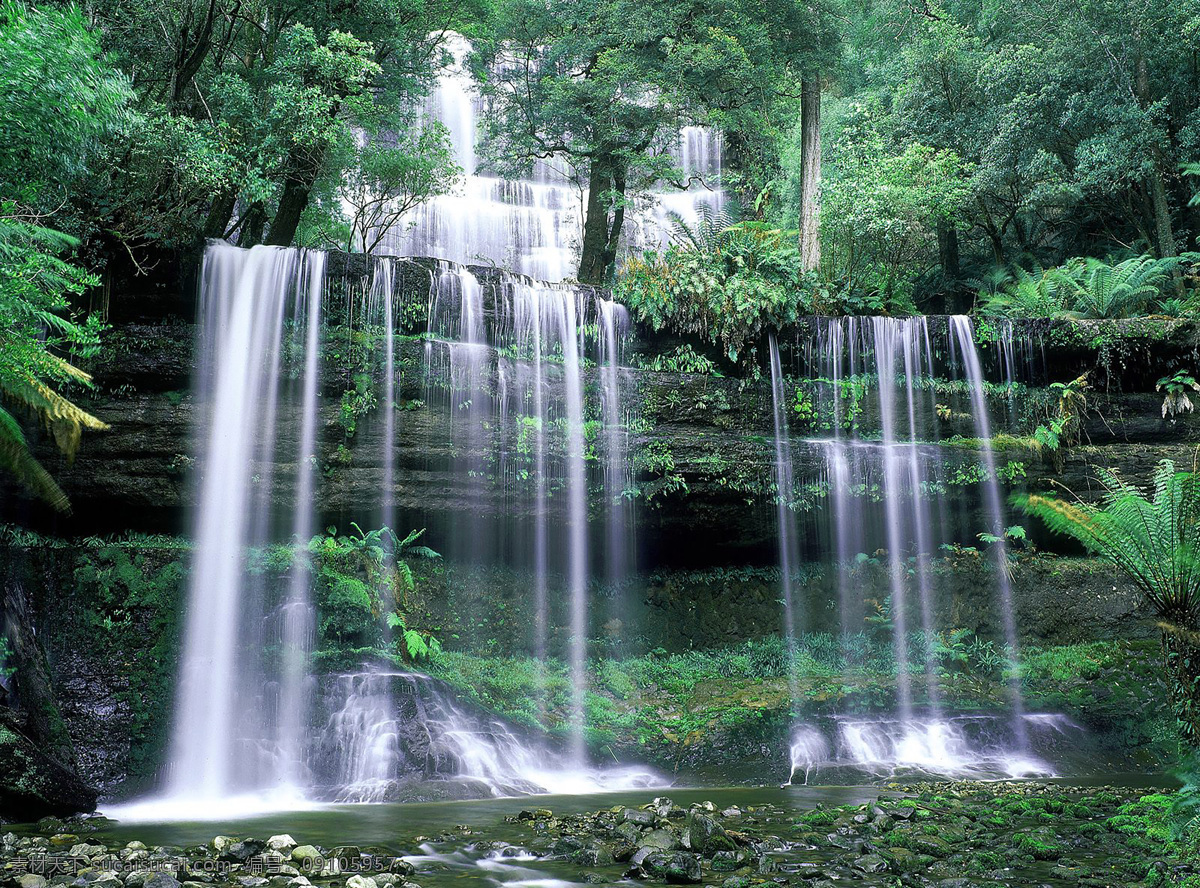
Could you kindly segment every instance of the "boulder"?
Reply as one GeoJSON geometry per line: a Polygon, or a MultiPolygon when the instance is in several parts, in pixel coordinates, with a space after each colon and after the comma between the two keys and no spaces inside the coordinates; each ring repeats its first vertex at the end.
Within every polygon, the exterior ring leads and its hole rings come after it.
{"type": "Polygon", "coordinates": [[[272,836],[267,840],[266,845],[270,850],[285,854],[289,854],[298,844],[290,835],[286,834],[272,836]]]}
{"type": "Polygon", "coordinates": [[[623,821],[640,826],[651,826],[655,823],[656,816],[654,811],[630,808],[625,808],[622,813],[622,817],[623,821]]]}
{"type": "Polygon", "coordinates": [[[700,858],[694,854],[682,852],[669,853],[663,852],[655,852],[648,855],[642,863],[642,867],[651,875],[661,879],[669,884],[694,884],[702,881],[702,872],[700,858]]]}
{"type": "Polygon", "coordinates": [[[711,817],[694,809],[689,815],[682,839],[683,846],[705,857],[711,857],[719,851],[735,851],[736,847],[722,826],[711,817]]]}

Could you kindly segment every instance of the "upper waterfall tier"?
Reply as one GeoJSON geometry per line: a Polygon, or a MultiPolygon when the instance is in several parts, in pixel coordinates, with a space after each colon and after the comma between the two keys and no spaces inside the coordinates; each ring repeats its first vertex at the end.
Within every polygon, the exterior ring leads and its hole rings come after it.
{"type": "MultiPolygon", "coordinates": [[[[548,282],[574,277],[578,264],[584,206],[587,201],[586,181],[565,157],[538,160],[526,177],[517,180],[501,178],[488,168],[480,152],[483,106],[464,61],[471,48],[465,38],[451,34],[449,44],[454,63],[442,72],[426,109],[427,116],[444,124],[451,138],[455,160],[465,177],[455,191],[424,204],[383,239],[384,250],[398,254],[432,255],[460,263],[490,262],[548,282]]],[[[665,183],[637,200],[627,217],[624,245],[629,249],[662,245],[670,232],[672,213],[692,223],[705,205],[716,211],[726,202],[721,185],[721,139],[719,133],[695,126],[685,128],[665,147],[687,186],[682,189],[665,183]]]]}

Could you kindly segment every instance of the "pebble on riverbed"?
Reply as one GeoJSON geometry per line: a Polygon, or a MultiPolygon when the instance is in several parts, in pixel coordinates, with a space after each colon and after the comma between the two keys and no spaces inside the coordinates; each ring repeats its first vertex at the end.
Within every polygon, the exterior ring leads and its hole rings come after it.
{"type": "MultiPolygon", "coordinates": [[[[624,879],[743,888],[789,884],[804,888],[833,888],[840,885],[916,888],[997,888],[1001,886],[1063,886],[1067,888],[1156,888],[1200,881],[1200,862],[1170,857],[1128,806],[1151,791],[1116,788],[1073,788],[1033,783],[960,783],[887,785],[875,801],[862,805],[804,808],[766,804],[718,808],[708,801],[685,808],[664,797],[645,805],[558,816],[551,808],[531,808],[505,819],[525,837],[517,844],[493,840],[466,826],[415,841],[471,859],[526,861],[520,865],[572,871],[579,883],[612,884],[624,879]]],[[[216,836],[206,845],[178,849],[135,842],[110,846],[94,837],[113,825],[102,818],[39,822],[37,835],[4,834],[0,839],[0,888],[418,888],[413,861],[374,849],[351,846],[324,848],[281,834],[262,839],[216,836]]],[[[439,867],[435,853],[416,858],[427,876],[439,867]]]]}

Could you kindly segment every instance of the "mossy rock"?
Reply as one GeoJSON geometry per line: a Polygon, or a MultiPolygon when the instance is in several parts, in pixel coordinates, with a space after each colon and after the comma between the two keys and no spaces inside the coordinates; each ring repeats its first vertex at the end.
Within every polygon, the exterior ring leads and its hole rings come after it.
{"type": "Polygon", "coordinates": [[[10,713],[0,713],[0,817],[28,822],[49,815],[62,816],[94,811],[99,794],[71,770],[41,751],[17,729],[10,713]]]}

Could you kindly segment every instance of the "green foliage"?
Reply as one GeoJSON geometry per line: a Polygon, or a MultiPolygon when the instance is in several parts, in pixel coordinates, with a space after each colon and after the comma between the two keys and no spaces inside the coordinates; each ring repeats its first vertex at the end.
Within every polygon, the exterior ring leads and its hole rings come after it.
{"type": "Polygon", "coordinates": [[[1174,417],[1183,413],[1191,413],[1194,408],[1187,391],[1200,391],[1200,383],[1187,371],[1179,369],[1172,376],[1159,378],[1154,389],[1165,394],[1162,406],[1162,418],[1174,417]]]}
{"type": "Polygon", "coordinates": [[[1018,318],[1039,317],[1063,317],[1093,319],[1130,317],[1145,314],[1154,303],[1163,308],[1162,300],[1171,282],[1171,274],[1180,267],[1180,258],[1156,259],[1148,254],[1111,263],[1091,257],[1076,258],[1059,267],[1031,272],[1018,268],[1010,273],[998,273],[980,292],[982,313],[1018,318]]]}
{"type": "MultiPolygon", "coordinates": [[[[92,378],[62,357],[62,353],[88,357],[97,353],[102,326],[94,315],[84,320],[70,314],[68,297],[95,283],[94,278],[57,255],[77,245],[75,239],[21,218],[11,201],[0,204],[0,316],[5,319],[0,331],[0,397],[45,423],[59,449],[70,458],[75,455],[83,429],[104,430],[107,426],[59,393],[51,385],[89,386],[92,378]]],[[[28,490],[61,511],[70,508],[66,496],[53,479],[31,455],[22,427],[8,410],[0,406],[0,468],[12,474],[28,490]]]]}
{"type": "Polygon", "coordinates": [[[0,158],[0,200],[15,200],[44,213],[58,209],[103,149],[106,141],[119,127],[131,92],[126,78],[111,68],[101,56],[99,44],[77,7],[34,6],[7,0],[0,5],[0,92],[6,97],[0,112],[0,142],[6,146],[0,158]]]}
{"type": "MultiPolygon", "coordinates": [[[[409,597],[415,590],[414,575],[408,561],[414,558],[438,558],[437,553],[417,543],[424,531],[414,531],[401,540],[389,527],[366,531],[352,524],[353,533],[341,535],[333,527],[309,541],[306,551],[314,578],[319,621],[318,627],[323,646],[337,648],[365,648],[382,645],[385,628],[397,630],[393,643],[397,654],[410,660],[423,659],[440,649],[439,643],[426,632],[408,626],[405,614],[410,605],[409,597]]],[[[305,569],[305,564],[296,565],[288,558],[287,569],[305,569]]],[[[272,570],[269,553],[263,567],[272,570]]],[[[284,549],[276,557],[286,557],[288,550],[284,549]]],[[[277,561],[273,569],[278,571],[281,566],[277,561]]]]}
{"type": "Polygon", "coordinates": [[[1073,537],[1089,549],[1123,570],[1136,584],[1161,621],[1168,667],[1174,683],[1172,691],[1182,734],[1189,743],[1200,744],[1200,668],[1196,640],[1200,624],[1200,476],[1193,472],[1177,472],[1172,461],[1163,460],[1156,469],[1149,495],[1105,468],[1096,471],[1103,490],[1102,506],[1034,494],[1016,499],[1028,513],[1041,518],[1052,531],[1073,537]]]}
{"type": "MultiPolygon", "coordinates": [[[[107,427],[59,393],[58,386],[87,387],[91,378],[65,358],[94,356],[102,327],[97,317],[83,318],[71,311],[69,301],[99,280],[63,257],[77,249],[80,240],[45,224],[67,202],[100,153],[105,140],[120,125],[130,93],[127,81],[102,60],[99,48],[78,9],[37,8],[8,0],[0,5],[0,91],[6,98],[0,111],[0,141],[7,146],[0,160],[0,363],[0,398],[43,422],[64,454],[74,457],[83,428],[102,429],[107,427]]],[[[51,477],[31,456],[23,430],[12,413],[0,406],[0,468],[14,475],[28,490],[61,511],[68,508],[67,498],[51,477]]]]}
{"type": "Polygon", "coordinates": [[[11,677],[15,672],[15,667],[9,664],[12,653],[7,637],[0,635],[0,678],[7,679],[11,677]]]}
{"type": "Polygon", "coordinates": [[[436,196],[450,193],[463,171],[454,163],[453,148],[446,127],[435,121],[425,125],[417,132],[400,139],[372,139],[356,147],[351,158],[347,161],[348,171],[339,196],[349,216],[348,235],[342,245],[347,251],[360,250],[369,254],[376,250],[385,236],[397,226],[412,210],[436,196]]]}
{"type": "Polygon", "coordinates": [[[637,364],[643,369],[658,372],[687,373],[707,375],[720,375],[714,362],[710,358],[698,353],[689,343],[684,343],[668,353],[654,355],[651,359],[639,358],[637,364]]]}
{"type": "Polygon", "coordinates": [[[671,244],[662,255],[648,251],[641,257],[630,257],[623,267],[613,295],[629,307],[636,317],[658,330],[698,336],[721,347],[730,361],[752,365],[759,340],[768,332],[796,322],[802,312],[812,309],[812,297],[800,268],[795,232],[782,231],[757,222],[743,222],[714,231],[716,220],[710,214],[703,219],[696,233],[688,229],[684,244],[671,244]]]}
{"type": "Polygon", "coordinates": [[[344,432],[345,440],[349,441],[355,434],[358,420],[376,407],[377,402],[371,376],[365,373],[358,373],[353,376],[354,389],[343,392],[341,400],[338,421],[344,432]]]}
{"type": "Polygon", "coordinates": [[[734,131],[761,127],[761,118],[750,116],[772,106],[787,80],[787,64],[813,43],[808,25],[814,14],[791,0],[763,4],[736,0],[721,4],[678,2],[648,5],[626,0],[589,0],[568,4],[547,4],[538,0],[498,0],[477,42],[473,61],[488,107],[487,157],[501,173],[524,172],[536,160],[549,160],[589,193],[579,277],[588,283],[603,283],[615,259],[628,204],[660,181],[682,179],[666,149],[683,124],[710,123],[734,131]]]}
{"type": "Polygon", "coordinates": [[[881,309],[893,312],[911,310],[911,287],[936,245],[938,227],[958,227],[969,194],[968,179],[971,171],[955,151],[911,142],[896,154],[886,143],[880,128],[882,120],[879,109],[870,105],[853,105],[839,121],[826,156],[827,177],[823,184],[821,221],[824,273],[840,283],[846,294],[841,308],[856,307],[850,298],[874,298],[881,309]]]}

